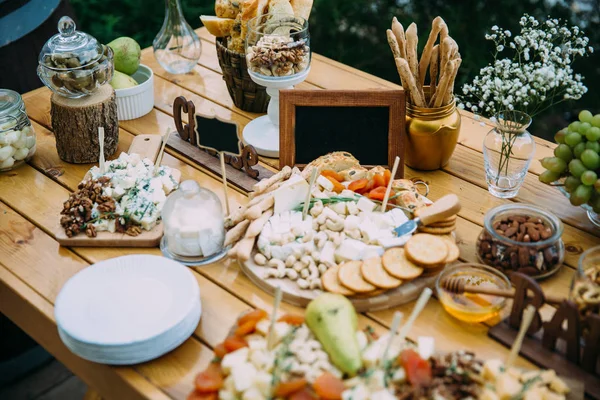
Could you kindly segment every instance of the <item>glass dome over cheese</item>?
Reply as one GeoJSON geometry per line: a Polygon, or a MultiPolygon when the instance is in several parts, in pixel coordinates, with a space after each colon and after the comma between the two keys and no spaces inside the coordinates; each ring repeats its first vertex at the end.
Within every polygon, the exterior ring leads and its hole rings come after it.
{"type": "Polygon", "coordinates": [[[224,251],[223,247],[225,236],[223,210],[218,196],[208,189],[202,188],[194,180],[188,180],[181,183],[178,190],[172,193],[167,199],[162,211],[162,215],[165,231],[161,248],[170,257],[183,262],[188,261],[192,264],[200,264],[210,257],[212,262],[215,256],[221,255],[224,251]],[[193,262],[190,258],[195,258],[197,262],[193,262]]]}

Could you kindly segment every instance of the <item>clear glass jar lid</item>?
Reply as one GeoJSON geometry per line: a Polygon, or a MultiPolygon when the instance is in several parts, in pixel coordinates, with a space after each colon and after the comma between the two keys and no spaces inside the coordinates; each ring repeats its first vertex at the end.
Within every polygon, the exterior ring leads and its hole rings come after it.
{"type": "Polygon", "coordinates": [[[22,111],[23,105],[21,96],[17,92],[7,89],[0,89],[0,120],[8,116],[17,116],[13,115],[18,111],[22,111]]]}
{"type": "Polygon", "coordinates": [[[38,60],[40,64],[52,69],[73,69],[83,67],[99,59],[102,55],[104,51],[103,45],[97,41],[94,37],[86,33],[76,30],[76,24],[69,16],[63,16],[58,23],[58,29],[59,33],[51,37],[44,46],[39,56],[38,60]]]}

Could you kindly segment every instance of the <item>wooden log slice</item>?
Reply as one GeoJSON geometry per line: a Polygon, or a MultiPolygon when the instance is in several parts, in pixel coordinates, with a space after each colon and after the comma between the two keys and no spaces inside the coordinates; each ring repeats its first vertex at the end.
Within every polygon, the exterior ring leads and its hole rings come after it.
{"type": "Polygon", "coordinates": [[[78,99],[67,98],[53,93],[51,99],[51,108],[52,126],[56,139],[56,145],[59,157],[64,161],[71,163],[93,163],[99,161],[98,127],[103,126],[105,131],[104,153],[106,158],[112,156],[117,148],[119,133],[116,103],[114,89],[107,83],[98,89],[97,93],[78,99]]]}

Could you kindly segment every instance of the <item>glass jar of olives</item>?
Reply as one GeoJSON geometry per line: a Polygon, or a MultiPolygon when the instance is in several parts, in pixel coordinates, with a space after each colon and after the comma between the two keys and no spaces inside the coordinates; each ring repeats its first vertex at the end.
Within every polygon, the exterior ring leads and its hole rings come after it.
{"type": "Polygon", "coordinates": [[[109,47],[101,44],[93,37],[83,32],[77,31],[74,21],[65,15],[59,20],[58,27],[59,33],[55,35],[46,42],[39,56],[38,75],[44,84],[57,94],[71,98],[78,98],[92,94],[103,84],[110,82],[113,74],[113,52],[109,47]]]}
{"type": "Polygon", "coordinates": [[[26,113],[24,104],[20,95],[12,90],[4,89],[0,89],[0,171],[8,171],[24,163],[35,153],[36,147],[36,137],[28,117],[26,113]]]}

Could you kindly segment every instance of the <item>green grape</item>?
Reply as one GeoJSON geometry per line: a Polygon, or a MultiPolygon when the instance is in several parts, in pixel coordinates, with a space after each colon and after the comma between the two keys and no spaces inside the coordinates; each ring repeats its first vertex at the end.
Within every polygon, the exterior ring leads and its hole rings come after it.
{"type": "Polygon", "coordinates": [[[581,176],[581,183],[587,186],[593,186],[598,178],[597,174],[593,171],[589,170],[584,172],[581,176]]]}
{"type": "Polygon", "coordinates": [[[595,187],[596,192],[600,194],[600,179],[598,179],[594,184],[594,189],[595,187]]]}
{"type": "Polygon", "coordinates": [[[541,163],[544,168],[557,174],[559,174],[563,172],[567,169],[567,163],[563,160],[557,157],[547,157],[543,159],[542,159],[541,163]]]}
{"type": "Polygon", "coordinates": [[[564,143],[564,139],[569,129],[565,128],[556,133],[554,137],[555,142],[560,144],[564,143]]]}
{"type": "Polygon", "coordinates": [[[590,123],[593,117],[593,115],[590,111],[586,110],[582,110],[579,114],[578,117],[581,122],[586,122],[590,123]]]}
{"type": "Polygon", "coordinates": [[[559,179],[561,174],[553,172],[549,170],[547,170],[545,171],[539,175],[539,180],[544,183],[548,184],[553,182],[559,179]]]}
{"type": "Polygon", "coordinates": [[[579,121],[575,121],[568,125],[569,131],[574,132],[579,132],[579,130],[581,126],[582,123],[579,121]]]}
{"type": "Polygon", "coordinates": [[[582,142],[578,144],[573,148],[573,153],[575,158],[580,158],[582,153],[584,152],[586,148],[585,143],[582,142]]]}
{"type": "Polygon", "coordinates": [[[596,114],[592,119],[592,121],[590,123],[594,126],[600,128],[600,114],[596,114]]]}
{"type": "Polygon", "coordinates": [[[596,141],[590,141],[585,144],[586,149],[589,149],[595,151],[596,153],[600,153],[600,142],[596,141]]]}
{"type": "Polygon", "coordinates": [[[586,133],[586,137],[588,141],[596,141],[600,140],[600,128],[595,126],[592,126],[586,133]]]}
{"type": "Polygon", "coordinates": [[[579,206],[588,202],[592,196],[593,188],[590,186],[580,185],[571,193],[570,200],[571,204],[575,206],[579,206]]]}
{"type": "Polygon", "coordinates": [[[595,195],[597,196],[592,196],[592,197],[588,202],[589,205],[593,208],[594,212],[599,213],[600,213],[600,195],[595,195]]]}
{"type": "Polygon", "coordinates": [[[573,159],[569,164],[569,170],[573,176],[577,177],[575,178],[580,178],[585,171],[587,170],[585,166],[581,160],[577,159],[573,159]]]}
{"type": "Polygon", "coordinates": [[[579,133],[583,136],[585,136],[591,127],[592,127],[590,123],[585,122],[580,124],[579,133]]]}
{"type": "Polygon", "coordinates": [[[584,150],[580,157],[581,160],[585,166],[589,169],[594,170],[598,168],[600,168],[600,155],[596,152],[595,151],[590,149],[585,149],[587,150],[584,150]]]}
{"type": "Polygon", "coordinates": [[[554,155],[568,163],[570,161],[573,159],[573,153],[571,149],[568,145],[564,144],[559,144],[554,150],[554,155]]]}
{"type": "Polygon", "coordinates": [[[573,147],[582,142],[582,137],[580,133],[575,132],[570,129],[570,131],[565,137],[565,143],[570,146],[573,147]]]}
{"type": "Polygon", "coordinates": [[[567,192],[572,193],[581,183],[581,182],[577,177],[573,176],[568,176],[565,180],[564,184],[567,191],[567,192]]]}

